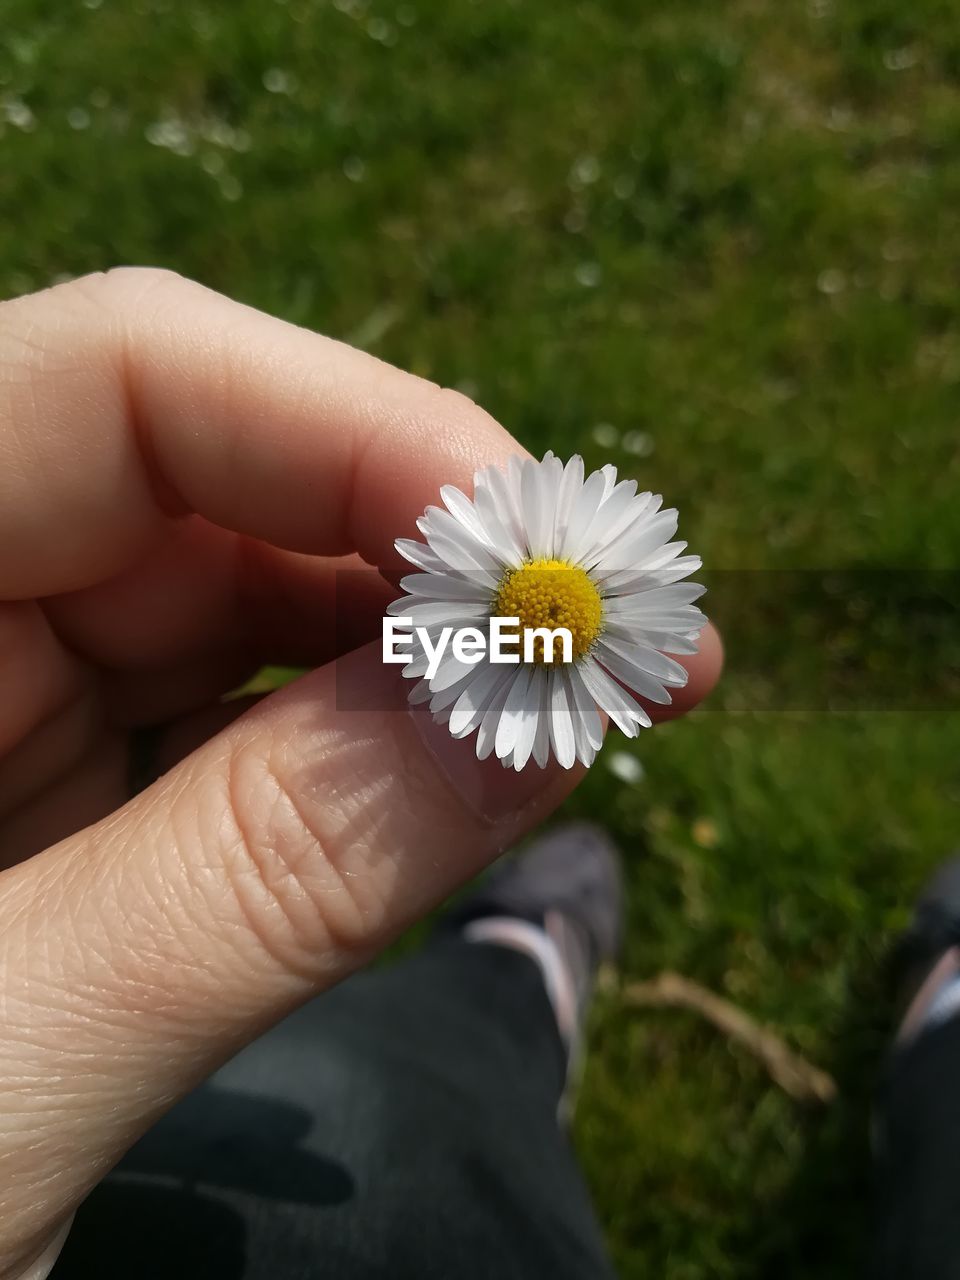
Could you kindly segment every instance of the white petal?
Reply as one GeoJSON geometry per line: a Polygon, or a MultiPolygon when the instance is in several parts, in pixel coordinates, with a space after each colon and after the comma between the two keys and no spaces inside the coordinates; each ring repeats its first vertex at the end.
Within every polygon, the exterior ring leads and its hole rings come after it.
{"type": "Polygon", "coordinates": [[[477,681],[481,671],[487,670],[482,661],[472,666],[462,665],[464,669],[459,678],[441,689],[436,687],[435,682],[430,682],[432,694],[430,705],[432,712],[448,711],[444,719],[449,719],[449,709],[452,708],[464,691],[477,681]]]}
{"type": "Polygon", "coordinates": [[[645,559],[658,550],[672,537],[676,530],[678,518],[676,509],[670,509],[659,514],[648,522],[644,521],[640,530],[625,532],[606,552],[602,569],[595,574],[601,582],[614,573],[632,567],[637,569],[646,568],[645,559]]]}
{"type": "Polygon", "coordinates": [[[547,667],[543,670],[545,675],[541,685],[541,696],[537,729],[532,752],[533,758],[541,769],[545,768],[549,762],[551,745],[549,708],[552,683],[561,668],[547,667]]]}
{"type": "Polygon", "coordinates": [[[647,700],[655,703],[669,705],[672,699],[661,683],[652,676],[642,670],[632,661],[624,658],[613,650],[602,640],[595,649],[595,660],[620,682],[647,700]]]}
{"type": "Polygon", "coordinates": [[[676,541],[664,544],[656,554],[648,558],[645,568],[651,570],[659,569],[670,564],[689,545],[684,541],[676,541]]]}
{"type": "Polygon", "coordinates": [[[449,625],[460,622],[475,626],[478,620],[486,620],[489,616],[489,603],[485,601],[472,602],[457,600],[424,601],[418,598],[410,597],[394,602],[387,609],[396,616],[410,617],[413,627],[428,627],[449,625]]]}
{"type": "MultiPolygon", "coordinates": [[[[385,613],[389,616],[398,618],[409,616],[412,609],[434,609],[441,608],[448,611],[464,608],[468,610],[478,607],[479,602],[446,601],[428,600],[423,597],[406,595],[388,603],[385,613]]],[[[410,626],[419,625],[437,625],[439,624],[411,623],[410,626]]]]}
{"type": "Polygon", "coordinates": [[[611,617],[624,613],[638,613],[643,610],[666,612],[691,604],[705,593],[706,589],[703,585],[694,583],[681,583],[651,589],[617,597],[606,601],[605,614],[611,617]]]}
{"type": "Polygon", "coordinates": [[[485,540],[475,534],[447,511],[432,506],[427,508],[426,514],[417,522],[418,527],[432,547],[442,555],[439,544],[441,540],[446,544],[451,544],[469,557],[482,567],[499,570],[502,562],[485,540]]]}
{"type": "Polygon", "coordinates": [[[412,539],[397,539],[394,545],[399,554],[416,566],[428,572],[443,572],[447,567],[446,562],[429,547],[412,539]]]}
{"type": "Polygon", "coordinates": [[[668,585],[687,577],[691,574],[699,571],[702,567],[701,557],[694,555],[679,557],[667,565],[651,570],[652,575],[663,585],[668,585]]]}
{"type": "Polygon", "coordinates": [[[507,475],[495,467],[489,467],[482,473],[478,481],[476,490],[478,495],[482,491],[492,502],[500,523],[509,535],[517,557],[516,561],[518,565],[526,558],[528,551],[525,539],[525,532],[518,503],[514,499],[512,487],[507,475]]]}
{"type": "Polygon", "coordinates": [[[597,753],[597,749],[590,742],[587,736],[584,724],[581,720],[574,717],[574,727],[577,758],[588,768],[592,765],[597,753]]]}
{"type": "MultiPolygon", "coordinates": [[[[642,591],[682,580],[703,567],[700,557],[692,555],[674,559],[661,567],[645,568],[641,570],[628,570],[608,576],[603,583],[604,597],[625,595],[635,591],[642,591]]],[[[682,547],[682,543],[673,545],[682,547]]]]}
{"type": "Polygon", "coordinates": [[[603,553],[607,558],[615,552],[618,559],[621,547],[637,538],[660,514],[663,501],[662,496],[648,491],[637,495],[632,506],[628,511],[629,518],[619,521],[619,527],[611,532],[604,542],[603,553]]]}
{"type": "Polygon", "coordinates": [[[512,669],[498,664],[487,663],[479,670],[475,679],[469,683],[460,694],[451,712],[449,725],[451,733],[457,736],[468,734],[478,727],[487,708],[501,687],[513,674],[512,669]]]}
{"type": "Polygon", "coordinates": [[[478,514],[483,523],[488,541],[501,555],[505,562],[518,567],[525,557],[518,537],[514,531],[514,521],[505,521],[501,516],[492,488],[488,486],[481,486],[476,490],[475,503],[478,514]]]}
{"type": "Polygon", "coordinates": [[[408,702],[413,705],[418,705],[428,702],[432,697],[428,682],[422,678],[411,690],[408,696],[408,702]]]}
{"type": "Polygon", "coordinates": [[[569,522],[563,538],[560,558],[577,562],[579,552],[582,548],[583,537],[596,514],[604,495],[604,478],[601,472],[594,472],[588,477],[574,500],[569,522]]]}
{"type": "Polygon", "coordinates": [[[603,500],[609,497],[617,483],[618,472],[616,467],[612,464],[608,463],[601,468],[600,473],[603,477],[604,481],[604,487],[603,500]]]}
{"type": "MultiPolygon", "coordinates": [[[[486,634],[488,630],[489,620],[484,616],[471,615],[469,611],[477,606],[454,601],[453,604],[460,604],[464,611],[451,621],[441,620],[427,624],[418,623],[416,632],[411,633],[414,651],[414,655],[427,652],[421,642],[420,632],[425,632],[433,647],[437,643],[443,630],[449,628],[456,630],[463,627],[473,627],[486,634]]],[[[421,607],[426,602],[408,597],[408,601],[413,600],[413,607],[421,607]]],[[[448,605],[452,602],[435,602],[435,606],[441,604],[448,605]]]]}
{"type": "Polygon", "coordinates": [[[581,455],[574,455],[567,463],[562,476],[557,502],[554,526],[554,535],[551,555],[558,558],[561,556],[566,530],[569,524],[575,501],[583,485],[584,477],[584,464],[581,455]]]}
{"type": "Polygon", "coordinates": [[[549,732],[554,754],[562,768],[568,769],[572,767],[576,758],[576,739],[574,730],[573,713],[571,708],[572,692],[569,688],[565,668],[559,668],[550,682],[549,732]]]}
{"type": "Polygon", "coordinates": [[[541,699],[546,683],[546,678],[542,665],[533,665],[531,669],[531,678],[525,696],[523,718],[513,745],[513,768],[518,772],[526,765],[532,752],[540,717],[541,699]]]}
{"type": "Polygon", "coordinates": [[[633,628],[636,632],[653,631],[675,632],[682,635],[703,628],[707,622],[706,616],[693,605],[683,606],[669,613],[646,609],[641,605],[633,610],[624,610],[614,614],[607,614],[608,622],[627,628],[633,628]]]}
{"type": "Polygon", "coordinates": [[[602,536],[598,535],[596,525],[589,532],[589,545],[584,547],[584,562],[590,565],[614,563],[617,557],[612,553],[625,540],[639,533],[655,516],[662,502],[661,496],[647,492],[636,497],[602,536]]]}
{"type": "Polygon", "coordinates": [[[449,512],[471,535],[482,543],[487,541],[486,534],[473,502],[455,486],[445,485],[440,488],[440,496],[449,512]]]}
{"type": "Polygon", "coordinates": [[[476,752],[478,759],[485,760],[494,749],[497,732],[506,701],[522,668],[518,669],[508,665],[505,669],[508,677],[498,689],[485,711],[477,733],[476,752]]]}
{"type": "Polygon", "coordinates": [[[637,484],[635,480],[625,480],[618,484],[610,495],[599,507],[595,517],[582,539],[582,549],[577,562],[589,568],[592,558],[621,528],[627,527],[631,522],[631,507],[635,502],[637,484]]]}
{"type": "MultiPolygon", "coordinates": [[[[603,521],[604,533],[598,533],[598,526],[594,525],[589,532],[589,545],[584,544],[583,563],[591,567],[609,561],[611,548],[616,546],[624,536],[628,536],[634,530],[639,531],[644,521],[653,517],[650,508],[655,496],[648,492],[637,497],[621,511],[616,519],[603,521]]],[[[601,508],[602,515],[606,508],[601,508]]]]}
{"type": "Polygon", "coordinates": [[[541,488],[543,493],[545,508],[542,536],[545,557],[552,557],[554,553],[556,517],[564,471],[562,462],[552,454],[548,454],[541,466],[541,488]]]}
{"type": "Polygon", "coordinates": [[[478,663],[471,664],[463,662],[454,655],[451,645],[444,654],[433,677],[428,680],[433,694],[448,689],[466,676],[475,672],[478,663]]]}
{"type": "MultiPolygon", "coordinates": [[[[425,675],[430,659],[419,632],[407,632],[411,638],[409,653],[410,661],[402,668],[402,674],[407,677],[425,675]]],[[[448,629],[456,631],[466,627],[473,627],[487,635],[487,624],[485,619],[459,617],[447,622],[432,624],[424,629],[432,649],[436,648],[443,630],[448,629]]],[[[444,652],[447,659],[452,655],[452,649],[449,644],[444,652]]]]}
{"type": "Polygon", "coordinates": [[[688,680],[688,674],[685,668],[655,649],[646,644],[638,643],[615,636],[607,629],[603,636],[602,643],[605,647],[660,681],[666,686],[681,688],[685,686],[688,680]]]}
{"type": "Polygon", "coordinates": [[[522,495],[522,483],[524,460],[518,455],[512,455],[508,461],[505,480],[509,494],[510,508],[515,514],[519,529],[519,535],[525,558],[530,554],[522,495]]]}
{"type": "Polygon", "coordinates": [[[521,468],[520,493],[520,512],[525,531],[527,544],[533,557],[543,554],[540,545],[540,531],[543,514],[543,504],[541,500],[540,475],[539,465],[535,460],[525,459],[521,468]]]}
{"type": "Polygon", "coordinates": [[[495,748],[497,757],[501,759],[514,749],[527,715],[527,696],[532,676],[532,666],[521,666],[511,687],[504,706],[496,732],[495,748]]]}
{"type": "Polygon", "coordinates": [[[483,583],[468,576],[462,576],[449,573],[421,573],[404,576],[400,582],[400,587],[414,596],[435,601],[446,600],[453,600],[490,603],[491,596],[489,589],[483,583]]]}
{"type": "MultiPolygon", "coordinates": [[[[549,556],[552,540],[556,495],[552,488],[553,465],[529,459],[523,463],[521,484],[522,512],[528,535],[527,540],[531,555],[535,558],[549,556]]],[[[559,469],[559,461],[554,458],[554,462],[559,469]]]]}
{"type": "Polygon", "coordinates": [[[502,567],[492,554],[478,543],[467,546],[443,535],[431,533],[430,538],[430,545],[437,554],[442,557],[446,567],[467,572],[492,588],[496,588],[502,574],[502,567]]]}
{"type": "MultiPolygon", "coordinates": [[[[575,715],[583,735],[595,753],[603,744],[603,729],[596,703],[585,686],[580,673],[580,664],[574,664],[567,669],[567,675],[573,696],[575,715]]],[[[583,760],[583,754],[579,757],[583,760]]]]}
{"type": "Polygon", "coordinates": [[[639,638],[646,644],[665,654],[684,655],[692,655],[699,652],[699,646],[697,638],[698,633],[694,633],[692,637],[669,632],[643,630],[638,632],[630,630],[625,638],[639,638]]]}
{"type": "Polygon", "coordinates": [[[647,712],[628,694],[590,657],[579,664],[579,672],[587,689],[599,707],[607,713],[628,737],[636,737],[639,726],[649,727],[652,722],[647,712]]]}

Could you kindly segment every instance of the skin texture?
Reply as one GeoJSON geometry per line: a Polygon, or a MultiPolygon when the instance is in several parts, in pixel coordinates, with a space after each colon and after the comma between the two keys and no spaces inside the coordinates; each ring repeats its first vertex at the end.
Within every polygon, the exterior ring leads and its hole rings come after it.
{"type": "MultiPolygon", "coordinates": [[[[40,1252],[86,1193],[155,1118],[233,1052],[304,1000],[350,973],[553,810],[581,777],[555,768],[510,775],[407,709],[399,669],[380,665],[379,621],[402,566],[392,547],[446,482],[469,490],[473,471],[519,451],[517,443],[475,404],[348,347],[269,318],[165,272],[132,268],[80,280],[0,306],[0,932],[0,1279],[16,1276],[40,1252]],[[313,673],[264,699],[222,704],[218,699],[266,661],[314,665],[313,673]],[[160,779],[131,801],[127,784],[130,728],[161,723],[160,779]]],[[[710,630],[670,714],[680,714],[708,691],[720,672],[720,643],[710,630]]]]}

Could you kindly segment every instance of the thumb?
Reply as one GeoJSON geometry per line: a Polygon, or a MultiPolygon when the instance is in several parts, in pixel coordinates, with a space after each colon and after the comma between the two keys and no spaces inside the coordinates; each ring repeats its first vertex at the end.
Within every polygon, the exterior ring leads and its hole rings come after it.
{"type": "Polygon", "coordinates": [[[407,683],[381,663],[378,643],[317,671],[262,701],[116,813],[0,876],[0,990],[6,1033],[0,1041],[0,1091],[3,1095],[0,1161],[7,1173],[0,1186],[0,1277],[31,1259],[98,1179],[155,1118],[235,1050],[301,1002],[355,969],[554,808],[579,778],[579,773],[530,768],[517,776],[494,761],[478,762],[470,741],[455,741],[424,712],[406,708],[407,683]]]}

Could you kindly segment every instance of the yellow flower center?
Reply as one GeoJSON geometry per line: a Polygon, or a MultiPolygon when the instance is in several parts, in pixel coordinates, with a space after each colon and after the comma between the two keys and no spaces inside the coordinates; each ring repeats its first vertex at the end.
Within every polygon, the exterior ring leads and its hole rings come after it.
{"type": "MultiPolygon", "coordinates": [[[[494,616],[519,618],[519,628],[503,630],[504,636],[535,628],[567,628],[571,632],[573,659],[578,659],[588,652],[601,632],[602,608],[599,592],[585,570],[558,559],[538,558],[508,572],[500,582],[493,612],[494,616]]],[[[544,641],[538,636],[535,641],[534,656],[536,662],[544,661],[544,641]]],[[[553,661],[562,661],[563,647],[558,636],[554,641],[553,661]]],[[[523,651],[521,642],[520,655],[522,661],[523,651]]]]}

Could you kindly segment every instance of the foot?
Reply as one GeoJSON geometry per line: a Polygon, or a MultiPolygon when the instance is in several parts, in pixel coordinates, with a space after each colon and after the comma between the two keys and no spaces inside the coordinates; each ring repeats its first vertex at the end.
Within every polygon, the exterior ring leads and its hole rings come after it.
{"type": "Polygon", "coordinates": [[[960,862],[960,856],[955,856],[940,867],[923,890],[914,910],[913,919],[897,945],[893,957],[894,972],[900,1021],[896,1042],[899,1047],[911,1042],[923,1026],[948,1015],[960,1006],[960,862]]]}
{"type": "Polygon", "coordinates": [[[579,1058],[583,1027],[599,966],[616,958],[621,941],[623,921],[623,887],[619,853],[605,831],[584,821],[559,825],[533,841],[520,854],[497,866],[472,894],[455,906],[444,919],[444,928],[455,928],[470,940],[508,946],[530,955],[540,965],[568,1058],[568,1071],[579,1058]]]}

